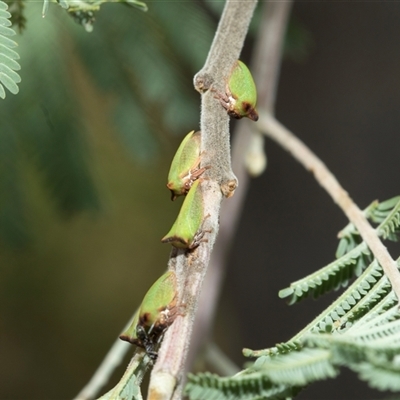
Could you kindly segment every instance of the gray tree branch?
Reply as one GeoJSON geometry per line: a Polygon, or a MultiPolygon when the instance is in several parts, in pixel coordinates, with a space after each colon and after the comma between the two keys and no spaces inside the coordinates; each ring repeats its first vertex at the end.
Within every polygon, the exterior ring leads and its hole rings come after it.
{"type": "Polygon", "coordinates": [[[179,315],[166,333],[160,349],[158,358],[151,375],[148,399],[181,399],[183,391],[185,367],[194,320],[202,285],[210,259],[211,253],[219,227],[219,212],[223,194],[227,197],[231,196],[238,182],[231,169],[229,134],[229,118],[226,112],[218,103],[210,89],[211,85],[218,90],[224,89],[226,79],[234,63],[239,57],[257,1],[251,0],[238,2],[227,0],[217,31],[204,67],[196,76],[194,80],[195,87],[202,95],[200,128],[202,133],[202,165],[211,167],[206,171],[202,187],[205,215],[209,215],[204,228],[212,231],[207,236],[208,242],[201,243],[199,247],[190,253],[173,249],[168,268],[176,272],[180,302],[185,305],[185,315],[179,315]]]}
{"type": "MultiPolygon", "coordinates": [[[[232,159],[233,169],[240,183],[233,197],[226,202],[221,209],[220,230],[212,255],[200,298],[199,307],[196,317],[188,365],[192,364],[199,348],[208,340],[223,279],[227,266],[228,255],[245,200],[249,183],[249,178],[244,165],[244,150],[248,147],[251,140],[251,134],[259,135],[259,131],[253,132],[257,123],[242,120],[235,131],[233,144],[232,159]]],[[[259,96],[258,106],[262,109],[273,110],[281,61],[282,51],[287,22],[292,3],[291,1],[283,2],[274,2],[270,1],[264,5],[260,31],[257,37],[251,69],[258,89],[259,96]]]]}

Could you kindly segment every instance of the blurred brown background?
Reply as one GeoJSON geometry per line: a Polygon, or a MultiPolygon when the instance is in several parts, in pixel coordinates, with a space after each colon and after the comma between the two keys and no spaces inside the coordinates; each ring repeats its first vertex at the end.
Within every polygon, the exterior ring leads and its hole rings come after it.
{"type": "MultiPolygon", "coordinates": [[[[192,76],[200,68],[207,53],[222,3],[150,3],[148,13],[111,3],[101,8],[93,32],[88,34],[59,7],[52,4],[44,21],[41,17],[41,3],[26,4],[27,29],[17,37],[22,64],[20,94],[8,96],[0,105],[0,234],[0,399],[65,399],[72,398],[88,380],[149,286],[165,269],[170,247],[159,243],[177,214],[180,202],[171,203],[165,184],[170,161],[182,136],[198,125],[199,96],[192,88],[192,76]]],[[[387,199],[400,193],[396,180],[398,172],[400,81],[400,5],[395,3],[358,3],[296,2],[293,9],[294,23],[307,33],[299,45],[305,51],[283,61],[276,107],[278,118],[321,157],[357,203],[364,208],[374,199],[387,199]]],[[[276,293],[297,279],[332,261],[337,246],[336,233],[347,224],[344,216],[306,171],[272,142],[267,141],[268,169],[262,177],[253,180],[229,262],[229,268],[216,322],[215,340],[240,366],[245,360],[241,355],[241,347],[264,348],[289,339],[337,295],[288,307],[276,293]]],[[[339,379],[314,384],[297,398],[301,399],[379,399],[383,394],[373,391],[344,370],[339,379]]],[[[250,54],[251,36],[244,55],[250,54]]],[[[123,370],[124,366],[114,375],[114,383],[123,370]]]]}

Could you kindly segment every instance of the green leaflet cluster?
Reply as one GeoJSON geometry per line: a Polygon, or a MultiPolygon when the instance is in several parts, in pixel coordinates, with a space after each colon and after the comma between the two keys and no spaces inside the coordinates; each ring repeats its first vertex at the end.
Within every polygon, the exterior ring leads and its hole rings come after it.
{"type": "Polygon", "coordinates": [[[185,390],[185,394],[192,400],[211,400],[215,399],[222,400],[243,400],[266,399],[272,400],[287,399],[298,393],[302,389],[295,387],[288,387],[285,385],[276,385],[261,372],[256,372],[249,374],[238,374],[232,377],[225,378],[209,373],[203,373],[195,375],[189,373],[188,380],[185,390]]]}
{"type": "Polygon", "coordinates": [[[368,268],[363,275],[356,280],[347,291],[340,296],[331,306],[326,309],[322,316],[312,329],[312,331],[323,332],[338,330],[342,329],[347,326],[348,322],[355,319],[355,314],[359,317],[370,309],[381,298],[375,295],[369,296],[371,292],[373,294],[378,287],[378,293],[387,294],[390,290],[390,286],[379,265],[374,261],[368,268]],[[387,290],[382,290],[382,288],[387,290]]]}
{"type": "Polygon", "coordinates": [[[380,314],[376,313],[371,319],[369,314],[360,320],[345,332],[338,334],[322,334],[310,333],[303,336],[302,348],[291,344],[281,345],[268,355],[260,356],[252,366],[232,377],[219,377],[215,375],[207,374],[189,375],[189,382],[186,387],[186,392],[191,399],[202,400],[214,398],[222,399],[285,399],[292,398],[305,386],[315,381],[337,377],[340,367],[344,365],[358,374],[359,378],[367,382],[370,386],[380,390],[400,391],[400,367],[397,359],[400,349],[400,313],[395,301],[390,309],[380,314]],[[282,348],[293,350],[288,353],[278,353],[282,348]]]}
{"type": "Polygon", "coordinates": [[[382,216],[382,221],[377,229],[378,231],[378,235],[385,239],[393,241],[398,241],[398,236],[397,236],[400,232],[400,198],[397,197],[387,202],[387,208],[384,210],[388,213],[385,217],[385,213],[378,213],[379,207],[376,211],[377,217],[375,214],[374,217],[376,221],[378,216],[382,216]],[[393,208],[390,207],[395,200],[396,202],[393,208]]]}
{"type": "MultiPolygon", "coordinates": [[[[362,241],[358,232],[352,224],[348,224],[338,235],[340,240],[336,254],[337,260],[308,276],[291,284],[290,287],[284,289],[279,292],[280,298],[286,298],[289,304],[297,302],[311,295],[315,298],[331,290],[336,290],[347,285],[352,278],[361,274],[373,260],[372,255],[366,244],[362,241]]],[[[380,223],[376,230],[379,237],[397,242],[397,235],[400,230],[400,196],[394,198],[381,203],[375,201],[368,207],[364,211],[365,216],[373,223],[380,223]]]]}
{"type": "Polygon", "coordinates": [[[15,72],[21,69],[20,64],[16,61],[20,58],[17,52],[11,49],[16,48],[17,43],[7,37],[13,36],[17,33],[10,27],[12,24],[10,20],[11,14],[7,11],[8,7],[6,3],[0,0],[0,96],[3,100],[6,96],[5,87],[13,94],[18,94],[19,89],[17,84],[21,82],[21,78],[19,74],[15,72]]]}
{"type": "MultiPolygon", "coordinates": [[[[95,12],[99,11],[101,4],[108,2],[108,0],[83,0],[79,1],[69,0],[52,0],[58,3],[61,7],[65,9],[68,13],[76,22],[84,27],[87,32],[92,32],[95,20],[95,12]]],[[[147,11],[147,5],[139,0],[117,0],[117,2],[125,3],[140,9],[143,11],[147,11]]],[[[51,0],[44,0],[43,3],[42,16],[45,17],[47,13],[50,1],[51,0]]]]}
{"type": "Polygon", "coordinates": [[[305,349],[301,352],[293,352],[287,355],[279,355],[271,359],[265,356],[260,358],[249,368],[231,377],[219,377],[213,374],[205,373],[195,375],[189,374],[189,382],[186,387],[186,393],[191,399],[196,400],[216,399],[220,400],[273,399],[284,399],[291,398],[301,391],[303,386],[309,382],[330,377],[335,377],[338,373],[338,369],[332,365],[330,352],[324,349],[305,349]]]}
{"type": "Polygon", "coordinates": [[[366,244],[360,243],[346,254],[323,268],[308,276],[291,284],[289,288],[284,289],[279,292],[280,298],[288,298],[288,303],[292,304],[310,295],[316,298],[323,294],[332,290],[337,290],[348,285],[349,280],[355,276],[359,276],[366,267],[371,261],[372,256],[366,244]]]}
{"type": "MultiPolygon", "coordinates": [[[[245,349],[244,355],[250,357],[258,357],[254,364],[232,377],[218,377],[214,375],[204,374],[190,377],[186,388],[189,398],[198,400],[211,398],[226,399],[282,399],[292,398],[305,386],[315,381],[335,377],[342,366],[348,367],[370,386],[380,390],[400,391],[400,311],[398,305],[398,300],[380,266],[371,253],[354,226],[350,224],[339,233],[340,241],[337,253],[337,260],[313,274],[294,283],[288,288],[280,292],[280,297],[288,298],[291,305],[311,294],[315,297],[330,290],[334,290],[346,285],[352,277],[359,276],[342,295],[288,342],[278,344],[274,347],[256,351],[245,349]],[[211,393],[215,397],[206,397],[211,393]]],[[[381,203],[373,202],[363,213],[373,224],[378,224],[375,231],[383,239],[396,240],[400,229],[400,196],[381,203]]]]}
{"type": "Polygon", "coordinates": [[[380,390],[400,391],[400,366],[398,360],[398,355],[400,351],[400,313],[397,306],[397,301],[394,301],[391,308],[381,314],[372,312],[372,317],[362,318],[345,332],[337,335],[316,335],[314,334],[306,336],[305,343],[308,346],[316,346],[329,350],[332,356],[332,363],[336,365],[345,365],[358,374],[359,378],[367,382],[370,386],[380,390]]]}

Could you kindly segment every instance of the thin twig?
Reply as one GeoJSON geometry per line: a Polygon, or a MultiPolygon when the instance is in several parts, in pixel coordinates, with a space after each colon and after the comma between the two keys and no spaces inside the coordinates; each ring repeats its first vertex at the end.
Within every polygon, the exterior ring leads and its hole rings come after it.
{"type": "Polygon", "coordinates": [[[211,253],[219,227],[219,211],[223,192],[225,196],[231,195],[236,187],[236,178],[231,169],[229,135],[229,117],[208,89],[211,85],[221,91],[228,73],[239,56],[257,0],[239,1],[227,1],[208,57],[204,67],[195,77],[195,86],[202,94],[201,130],[202,134],[202,165],[210,166],[201,185],[203,194],[204,214],[207,218],[204,229],[211,230],[207,237],[208,242],[201,243],[195,251],[173,250],[168,267],[176,273],[179,299],[185,306],[185,315],[178,315],[174,322],[167,331],[160,349],[158,358],[150,379],[148,399],[181,399],[183,390],[185,367],[195,314],[202,285],[210,259],[211,253]]]}
{"type": "MultiPolygon", "coordinates": [[[[240,183],[233,197],[226,201],[221,208],[220,231],[212,255],[200,298],[198,311],[196,317],[188,364],[192,365],[198,350],[209,338],[219,294],[221,289],[223,279],[227,266],[228,255],[234,237],[246,196],[249,183],[249,178],[244,165],[244,150],[248,147],[250,139],[249,131],[258,125],[251,121],[242,120],[235,131],[232,154],[232,163],[234,172],[240,183]]],[[[258,106],[262,109],[272,110],[277,86],[284,36],[292,2],[270,2],[264,4],[261,27],[256,44],[251,69],[258,88],[259,98],[258,106]]]]}
{"type": "Polygon", "coordinates": [[[278,143],[308,170],[313,173],[314,177],[318,182],[328,193],[345,214],[351,223],[355,226],[386,274],[398,299],[400,299],[400,273],[396,264],[379,238],[375,230],[369,223],[363,213],[353,201],[334,176],[325,165],[305,144],[286,128],[281,124],[271,115],[267,113],[260,113],[259,127],[264,134],[278,143]]]}

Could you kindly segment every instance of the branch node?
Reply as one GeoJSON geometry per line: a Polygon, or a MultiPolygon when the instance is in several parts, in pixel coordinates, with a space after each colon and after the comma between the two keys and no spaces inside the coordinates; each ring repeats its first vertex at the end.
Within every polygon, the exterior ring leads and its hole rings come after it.
{"type": "Polygon", "coordinates": [[[221,191],[226,198],[232,197],[233,196],[235,191],[239,184],[237,179],[236,177],[233,179],[231,179],[222,183],[220,187],[221,187],[221,191]]]}
{"type": "Polygon", "coordinates": [[[194,77],[194,86],[196,90],[200,93],[204,93],[209,90],[212,85],[214,82],[214,80],[211,74],[205,72],[199,71],[194,77]]]}

